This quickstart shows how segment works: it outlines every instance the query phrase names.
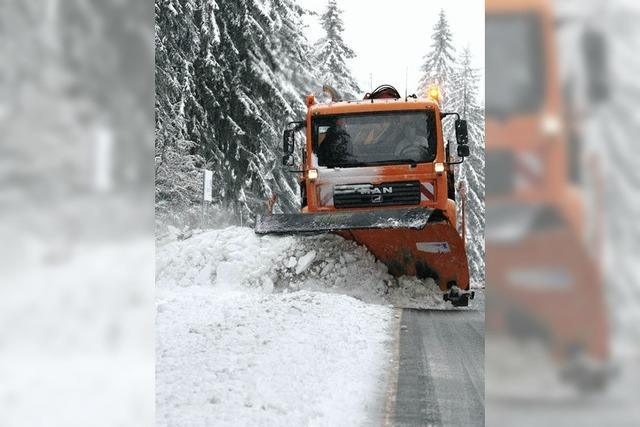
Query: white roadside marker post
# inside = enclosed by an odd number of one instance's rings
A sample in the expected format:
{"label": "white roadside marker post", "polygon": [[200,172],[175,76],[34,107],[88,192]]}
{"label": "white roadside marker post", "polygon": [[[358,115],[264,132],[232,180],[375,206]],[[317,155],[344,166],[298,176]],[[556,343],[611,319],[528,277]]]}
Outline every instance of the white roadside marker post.
{"label": "white roadside marker post", "polygon": [[209,170],[203,168],[203,189],[202,206],[202,210],[201,229],[204,229],[205,220],[206,212],[206,203],[212,201],[212,185],[213,171]]}

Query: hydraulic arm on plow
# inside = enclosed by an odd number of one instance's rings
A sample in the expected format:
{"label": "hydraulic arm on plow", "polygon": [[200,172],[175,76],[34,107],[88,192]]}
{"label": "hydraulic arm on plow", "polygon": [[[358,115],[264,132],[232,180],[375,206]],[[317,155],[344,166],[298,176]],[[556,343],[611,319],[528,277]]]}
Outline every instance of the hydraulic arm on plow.
{"label": "hydraulic arm on plow", "polygon": [[402,98],[392,86],[380,86],[362,101],[336,102],[337,94],[332,89],[325,87],[332,97],[332,103],[318,104],[313,96],[307,96],[307,120],[289,123],[283,137],[283,165],[294,165],[295,132],[305,130],[306,139],[302,156],[303,166],[299,178],[301,193],[301,213],[257,216],[255,231],[259,234],[285,234],[334,232],[365,246],[380,260],[386,264],[393,276],[414,275],[420,278],[432,278],[442,290],[445,299],[456,306],[466,306],[473,293],[469,291],[469,277],[465,243],[456,227],[456,195],[452,165],[462,161],[452,162],[443,138],[443,118],[456,115],[455,126],[458,158],[469,156],[467,124],[458,114],[441,112],[438,104],[439,92],[436,86],[429,89],[430,99]]}

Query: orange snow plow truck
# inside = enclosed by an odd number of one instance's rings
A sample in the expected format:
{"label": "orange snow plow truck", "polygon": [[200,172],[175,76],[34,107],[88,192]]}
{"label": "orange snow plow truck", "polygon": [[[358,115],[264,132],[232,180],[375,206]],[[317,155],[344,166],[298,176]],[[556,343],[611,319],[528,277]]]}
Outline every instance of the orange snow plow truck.
{"label": "orange snow plow truck", "polygon": [[[453,165],[458,164],[469,154],[467,124],[457,113],[441,112],[438,105],[439,89],[435,86],[429,88],[429,98],[419,100],[415,95],[402,99],[395,88],[383,84],[360,101],[340,101],[336,92],[326,85],[324,89],[331,97],[331,103],[317,103],[313,94],[306,97],[307,112],[305,121],[288,123],[283,136],[283,165],[291,167],[295,164],[295,133],[304,130],[306,138],[301,155],[303,167],[298,170],[301,196],[301,212],[292,214],[267,214],[256,217],[255,232],[259,234],[308,234],[333,232],[367,247],[370,252],[388,266],[389,272],[395,276],[408,275],[433,279],[442,290],[444,299],[456,306],[467,306],[474,295],[469,289],[469,273],[463,232],[457,230]],[[458,159],[452,159],[443,138],[443,120],[454,116]]]}

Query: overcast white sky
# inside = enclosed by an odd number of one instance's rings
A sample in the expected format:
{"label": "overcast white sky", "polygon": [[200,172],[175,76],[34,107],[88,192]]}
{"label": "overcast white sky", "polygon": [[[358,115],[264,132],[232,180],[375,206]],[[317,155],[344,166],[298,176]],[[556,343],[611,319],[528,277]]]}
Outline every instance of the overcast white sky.
{"label": "overcast white sky", "polygon": [[[484,0],[443,0],[439,1],[417,0],[338,0],[338,5],[343,11],[342,17],[345,25],[344,40],[358,55],[351,63],[353,73],[363,91],[370,91],[370,72],[372,75],[373,87],[386,83],[394,85],[402,95],[405,89],[405,70],[408,69],[408,94],[414,93],[417,88],[423,56],[428,52],[431,42],[430,35],[441,8],[445,10],[454,39],[454,44],[458,50],[468,45],[472,52],[475,65],[481,72],[482,78],[479,96],[484,100]],[[307,18],[309,28],[307,35],[309,40],[314,43],[322,34],[319,22],[319,16]],[[327,0],[296,0],[305,8],[321,13],[327,5]]]}

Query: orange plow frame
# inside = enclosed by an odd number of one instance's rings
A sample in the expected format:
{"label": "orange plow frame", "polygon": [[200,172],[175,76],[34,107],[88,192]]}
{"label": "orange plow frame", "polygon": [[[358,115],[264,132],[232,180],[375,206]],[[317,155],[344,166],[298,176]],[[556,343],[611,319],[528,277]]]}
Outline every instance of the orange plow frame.
{"label": "orange plow frame", "polygon": [[464,242],[453,227],[446,221],[428,223],[423,229],[393,229],[351,230],[336,233],[345,238],[353,240],[367,247],[372,254],[389,268],[389,272],[396,277],[404,275],[415,276],[419,278],[433,278],[442,291],[448,291],[454,285],[463,290],[469,290],[469,279],[467,261]]}

